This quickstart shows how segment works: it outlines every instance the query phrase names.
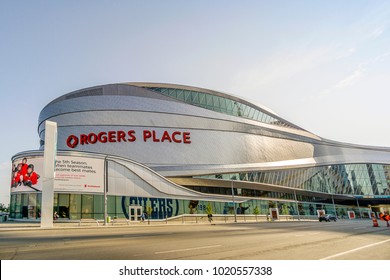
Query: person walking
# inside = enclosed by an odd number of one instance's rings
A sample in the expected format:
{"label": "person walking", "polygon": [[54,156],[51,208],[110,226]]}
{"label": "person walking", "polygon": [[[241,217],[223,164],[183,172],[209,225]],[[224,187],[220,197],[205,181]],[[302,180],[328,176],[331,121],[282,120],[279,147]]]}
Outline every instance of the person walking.
{"label": "person walking", "polygon": [[212,214],[211,213],[207,215],[208,217],[208,221],[211,223],[213,221]]}

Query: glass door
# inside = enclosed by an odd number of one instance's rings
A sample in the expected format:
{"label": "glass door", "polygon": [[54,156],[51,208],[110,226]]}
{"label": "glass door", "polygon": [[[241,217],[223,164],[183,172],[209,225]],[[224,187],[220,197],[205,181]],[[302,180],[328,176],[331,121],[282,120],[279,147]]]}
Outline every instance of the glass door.
{"label": "glass door", "polygon": [[141,221],[142,213],[143,213],[142,208],[141,206],[129,206],[129,220],[132,221]]}

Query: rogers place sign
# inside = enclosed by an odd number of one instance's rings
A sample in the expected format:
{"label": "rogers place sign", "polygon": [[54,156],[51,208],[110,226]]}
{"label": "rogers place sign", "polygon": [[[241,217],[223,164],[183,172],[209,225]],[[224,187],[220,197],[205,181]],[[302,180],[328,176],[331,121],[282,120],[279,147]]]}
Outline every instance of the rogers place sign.
{"label": "rogers place sign", "polygon": [[[73,135],[68,135],[66,142],[67,146],[71,148],[75,148],[79,145],[86,145],[100,143],[132,142],[138,141],[136,133],[134,130],[124,131],[119,130],[117,131],[110,131],[97,133],[81,134],[79,136]],[[191,144],[190,132],[186,132],[176,131],[170,132],[166,130],[161,133],[154,130],[143,130],[141,138],[143,142],[165,142],[174,143]]]}

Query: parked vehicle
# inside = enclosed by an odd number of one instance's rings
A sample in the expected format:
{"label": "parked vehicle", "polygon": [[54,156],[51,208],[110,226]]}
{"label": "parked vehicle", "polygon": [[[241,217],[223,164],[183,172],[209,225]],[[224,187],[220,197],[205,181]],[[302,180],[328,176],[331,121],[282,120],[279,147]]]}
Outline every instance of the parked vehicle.
{"label": "parked vehicle", "polygon": [[337,220],[336,216],[332,215],[327,214],[329,215],[324,215],[319,217],[319,222],[323,222],[322,221],[328,222],[332,221],[336,222]]}

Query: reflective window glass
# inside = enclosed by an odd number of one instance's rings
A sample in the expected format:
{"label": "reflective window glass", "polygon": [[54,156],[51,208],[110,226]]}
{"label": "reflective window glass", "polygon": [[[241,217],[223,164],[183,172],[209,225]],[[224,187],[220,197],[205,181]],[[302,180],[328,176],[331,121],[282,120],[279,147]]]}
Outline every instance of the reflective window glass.
{"label": "reflective window glass", "polygon": [[93,195],[91,194],[83,194],[82,197],[82,218],[84,219],[89,218],[89,219],[93,218]]}
{"label": "reflective window glass", "polygon": [[102,195],[94,195],[94,218],[97,219],[104,219],[104,196]]}
{"label": "reflective window glass", "polygon": [[69,203],[69,212],[70,219],[81,219],[81,195],[79,194],[70,194]]}
{"label": "reflective window glass", "polygon": [[275,125],[287,127],[292,127],[285,123],[274,118],[272,118],[266,114],[252,107],[236,101],[215,95],[202,93],[194,91],[185,90],[179,89],[155,88],[147,88],[149,89],[182,101],[211,110],[224,113],[225,114],[247,118],[262,122],[271,123]]}
{"label": "reflective window glass", "polygon": [[60,218],[69,218],[69,194],[59,194],[58,197],[58,214]]}

